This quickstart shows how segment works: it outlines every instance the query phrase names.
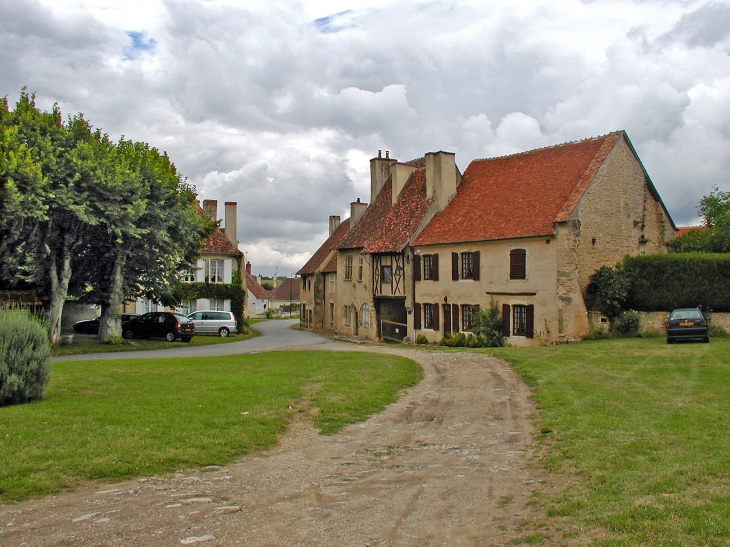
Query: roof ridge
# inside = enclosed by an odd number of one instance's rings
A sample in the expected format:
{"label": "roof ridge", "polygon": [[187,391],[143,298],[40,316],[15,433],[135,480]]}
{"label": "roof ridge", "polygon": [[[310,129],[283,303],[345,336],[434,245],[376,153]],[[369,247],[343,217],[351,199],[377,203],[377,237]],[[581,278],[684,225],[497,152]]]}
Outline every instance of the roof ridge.
{"label": "roof ridge", "polygon": [[509,154],[482,158],[476,158],[471,161],[473,162],[495,160],[493,159],[509,158],[527,154],[540,151],[548,150],[571,144],[577,144],[589,141],[604,139],[615,134],[624,133],[626,130],[616,130],[603,135],[596,136],[578,140],[568,141],[551,145]]}

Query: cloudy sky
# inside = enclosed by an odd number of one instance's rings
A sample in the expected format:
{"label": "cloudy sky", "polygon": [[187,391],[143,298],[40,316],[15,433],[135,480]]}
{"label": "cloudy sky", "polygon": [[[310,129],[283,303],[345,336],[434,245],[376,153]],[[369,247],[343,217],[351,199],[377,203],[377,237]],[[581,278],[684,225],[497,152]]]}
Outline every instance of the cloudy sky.
{"label": "cloudy sky", "polygon": [[715,185],[730,191],[730,2],[679,0],[567,0],[503,2],[447,0],[412,1],[366,0],[317,1],[153,0],[0,0],[0,93],[14,101],[25,85],[43,109],[58,101],[64,113],[84,112],[91,122],[113,136],[146,141],[168,153],[205,199],[225,201],[239,202],[238,237],[256,273],[294,273],[326,237],[328,215],[345,215],[351,201],[369,198],[369,160],[380,149],[403,161],[421,156],[427,151],[452,150],[463,172],[471,160],[626,130],[677,225],[697,223],[696,204]]}

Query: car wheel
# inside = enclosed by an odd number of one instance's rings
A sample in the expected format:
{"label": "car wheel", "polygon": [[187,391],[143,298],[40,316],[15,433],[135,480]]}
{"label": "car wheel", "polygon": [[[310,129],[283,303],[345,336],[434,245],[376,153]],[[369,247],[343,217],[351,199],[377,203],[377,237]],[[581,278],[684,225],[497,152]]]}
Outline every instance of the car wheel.
{"label": "car wheel", "polygon": [[192,338],[190,337],[185,337],[180,339],[184,342],[190,342]]}
{"label": "car wheel", "polygon": [[175,340],[175,333],[173,332],[168,332],[165,337],[166,341],[170,342],[174,342]]}
{"label": "car wheel", "polygon": [[226,337],[228,336],[230,332],[228,328],[224,327],[223,327],[219,329],[218,333],[220,337]]}
{"label": "car wheel", "polygon": [[123,331],[123,338],[128,339],[133,339],[134,337],[134,332],[130,329],[128,329]]}
{"label": "car wheel", "polygon": [[666,338],[667,344],[672,344],[673,342],[673,340],[669,337]]}

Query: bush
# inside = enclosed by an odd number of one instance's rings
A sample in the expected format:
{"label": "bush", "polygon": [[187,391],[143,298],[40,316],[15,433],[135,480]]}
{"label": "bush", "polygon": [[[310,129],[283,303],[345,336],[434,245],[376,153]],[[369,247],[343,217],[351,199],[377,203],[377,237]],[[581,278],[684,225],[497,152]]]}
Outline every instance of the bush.
{"label": "bush", "polygon": [[48,361],[51,349],[47,329],[37,320],[24,311],[2,311],[0,315],[0,405],[23,403],[41,399],[50,374],[50,365]]}
{"label": "bush", "polygon": [[477,347],[503,347],[504,345],[502,316],[497,303],[492,299],[489,308],[485,310],[479,309],[474,316],[474,322],[472,330],[477,337],[485,339],[485,344]]}
{"label": "bush", "polygon": [[415,343],[418,344],[428,344],[428,342],[427,338],[423,335],[419,334],[416,338]]}
{"label": "bush", "polygon": [[638,336],[640,325],[640,314],[632,310],[623,312],[611,325],[611,334],[620,337],[627,337]]}
{"label": "bush", "polygon": [[591,275],[589,281],[586,291],[586,304],[589,309],[597,308],[607,317],[612,324],[621,314],[626,307],[626,303],[629,295],[629,285],[622,271],[608,266],[603,266]]}
{"label": "bush", "polygon": [[123,344],[124,340],[123,339],[120,335],[116,334],[114,334],[107,336],[105,340],[105,343],[111,345],[118,345]]}
{"label": "bush", "polygon": [[624,258],[619,267],[630,286],[627,303],[628,307],[640,311],[672,310],[677,308],[698,307],[719,312],[730,312],[730,293],[727,289],[730,284],[730,254],[683,253],[679,254],[649,255]]}
{"label": "bush", "polygon": [[591,327],[590,333],[583,338],[583,340],[602,340],[609,339],[613,338],[609,330],[603,329],[596,327]]}

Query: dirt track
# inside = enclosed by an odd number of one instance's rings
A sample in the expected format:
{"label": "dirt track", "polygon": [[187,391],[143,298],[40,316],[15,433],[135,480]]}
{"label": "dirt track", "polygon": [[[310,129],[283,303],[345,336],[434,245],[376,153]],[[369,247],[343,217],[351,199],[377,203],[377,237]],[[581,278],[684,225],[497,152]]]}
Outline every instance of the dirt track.
{"label": "dirt track", "polygon": [[[529,390],[504,362],[482,355],[395,349],[390,351],[416,360],[424,367],[425,379],[382,413],[329,438],[320,435],[311,427],[306,408],[295,409],[290,429],[274,448],[220,468],[191,470],[170,475],[107,485],[94,483],[76,491],[13,505],[0,505],[0,546],[175,546],[190,544],[209,546],[342,546],[501,545],[526,534],[517,530],[520,524],[537,516],[526,504],[534,490],[539,488],[537,470],[529,469],[532,432]],[[330,343],[321,349],[356,349],[348,344]],[[366,351],[385,351],[375,347],[357,347]]]}

